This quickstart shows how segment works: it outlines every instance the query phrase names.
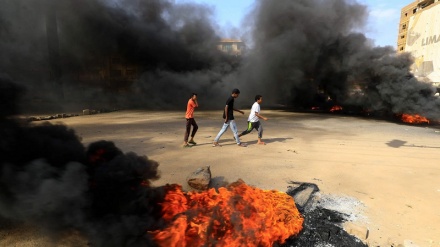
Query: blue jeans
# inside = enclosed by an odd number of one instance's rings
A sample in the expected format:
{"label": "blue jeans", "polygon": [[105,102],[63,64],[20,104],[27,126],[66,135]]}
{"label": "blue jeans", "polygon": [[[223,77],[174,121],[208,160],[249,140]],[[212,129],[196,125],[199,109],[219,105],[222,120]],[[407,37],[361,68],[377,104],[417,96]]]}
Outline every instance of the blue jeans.
{"label": "blue jeans", "polygon": [[214,138],[214,142],[218,142],[220,138],[226,131],[228,127],[229,126],[234,135],[235,139],[238,145],[239,144],[241,143],[239,138],[238,135],[238,130],[236,125],[235,120],[229,120],[223,124],[222,128],[219,132],[215,139]]}

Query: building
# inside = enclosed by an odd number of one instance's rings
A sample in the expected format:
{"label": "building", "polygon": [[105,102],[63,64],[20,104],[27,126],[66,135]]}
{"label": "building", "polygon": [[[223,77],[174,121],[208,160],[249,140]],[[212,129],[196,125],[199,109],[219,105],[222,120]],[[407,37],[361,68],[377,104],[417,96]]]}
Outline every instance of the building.
{"label": "building", "polygon": [[130,62],[122,56],[118,55],[112,55],[105,57],[101,57],[98,59],[89,62],[90,65],[78,72],[77,71],[78,81],[82,83],[89,85],[93,85],[106,88],[110,90],[118,91],[127,89],[139,76],[139,66],[135,64]]}
{"label": "building", "polygon": [[222,51],[230,55],[239,56],[243,55],[245,51],[246,48],[244,42],[240,40],[232,39],[221,39],[218,43],[217,48]]}
{"label": "building", "polygon": [[415,61],[411,69],[414,75],[421,79],[427,79],[433,83],[438,88],[440,88],[440,0],[417,0],[402,8],[401,13],[397,43],[397,48],[398,52],[410,52],[413,56]]}

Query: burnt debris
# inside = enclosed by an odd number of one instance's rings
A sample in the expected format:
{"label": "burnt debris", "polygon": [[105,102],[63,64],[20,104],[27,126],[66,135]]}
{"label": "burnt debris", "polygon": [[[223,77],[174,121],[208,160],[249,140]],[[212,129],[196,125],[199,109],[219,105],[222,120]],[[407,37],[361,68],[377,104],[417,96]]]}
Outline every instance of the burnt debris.
{"label": "burnt debris", "polygon": [[327,246],[350,247],[368,247],[363,242],[354,236],[349,234],[343,229],[342,224],[349,217],[343,213],[333,210],[327,209],[319,205],[313,195],[320,190],[316,184],[309,183],[291,182],[292,186],[288,189],[287,193],[293,197],[301,200],[294,199],[297,206],[304,218],[303,230],[295,237],[289,239],[280,247],[312,247]]}

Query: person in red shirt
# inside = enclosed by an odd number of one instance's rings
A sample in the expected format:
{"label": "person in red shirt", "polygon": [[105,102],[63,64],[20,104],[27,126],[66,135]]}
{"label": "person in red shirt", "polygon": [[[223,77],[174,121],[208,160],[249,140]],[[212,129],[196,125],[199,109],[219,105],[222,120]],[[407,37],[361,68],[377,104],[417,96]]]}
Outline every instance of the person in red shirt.
{"label": "person in red shirt", "polygon": [[[183,147],[192,147],[190,144],[196,145],[197,144],[194,140],[194,137],[198,129],[198,126],[194,118],[194,111],[198,106],[197,95],[196,93],[192,93],[192,95],[187,104],[187,108],[185,116],[186,120],[186,131],[184,137],[184,142]],[[191,133],[191,137],[189,141],[188,142],[190,131]],[[192,133],[191,130],[191,126],[193,126]]]}

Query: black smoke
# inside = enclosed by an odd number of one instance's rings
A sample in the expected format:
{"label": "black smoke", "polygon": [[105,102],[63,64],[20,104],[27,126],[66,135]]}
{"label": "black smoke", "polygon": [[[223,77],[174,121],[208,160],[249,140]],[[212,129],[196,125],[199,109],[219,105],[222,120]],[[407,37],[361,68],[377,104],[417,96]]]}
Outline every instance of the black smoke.
{"label": "black smoke", "polygon": [[[439,99],[433,96],[435,89],[428,83],[419,82],[409,70],[413,61],[409,54],[397,55],[393,47],[377,47],[361,32],[368,17],[368,7],[351,0],[311,0],[281,1],[256,0],[251,13],[243,13],[243,27],[232,27],[227,31],[214,22],[215,9],[207,5],[191,3],[179,3],[169,0],[134,1],[122,0],[105,1],[101,0],[65,0],[57,1],[18,0],[14,1],[0,0],[0,50],[3,58],[0,62],[0,69],[27,89],[22,105],[23,110],[34,111],[40,108],[51,110],[78,109],[102,107],[112,108],[137,107],[156,109],[183,109],[189,92],[199,92],[203,108],[220,108],[232,88],[241,88],[243,102],[250,102],[255,94],[264,94],[266,103],[308,108],[315,105],[317,98],[329,97],[339,105],[356,107],[362,110],[387,112],[391,114],[416,113],[432,118],[438,118]],[[217,41],[222,37],[220,33],[231,33],[246,41],[248,45],[247,55],[238,58],[226,56],[216,49]]]}
{"label": "black smoke", "polygon": [[188,93],[195,91],[205,95],[217,95],[213,88],[223,88],[223,75],[232,72],[237,59],[226,56],[215,48],[220,37],[215,33],[218,28],[213,21],[213,9],[207,6],[188,3],[176,4],[170,0],[133,1],[123,0],[108,1],[98,0],[43,0],[20,0],[14,1],[0,0],[0,51],[4,59],[0,62],[0,69],[29,90],[24,99],[29,102],[24,109],[28,111],[36,105],[43,107],[68,106],[78,104],[79,109],[101,105],[109,107],[127,107],[172,108],[186,101]]}
{"label": "black smoke", "polygon": [[309,108],[316,104],[316,94],[323,94],[330,97],[336,104],[347,106],[356,106],[363,110],[382,111],[392,114],[408,113],[413,114],[417,113],[432,118],[440,119],[440,98],[434,97],[435,89],[430,84],[418,81],[410,72],[410,67],[413,61],[409,54],[397,55],[392,47],[374,47],[373,43],[360,32],[367,19],[368,9],[355,1],[343,0],[322,1],[322,0],[271,1],[259,0],[251,16],[253,20],[253,38],[255,46],[241,73],[242,79],[280,103]]}
{"label": "black smoke", "polygon": [[[7,77],[0,77],[1,112],[0,117],[0,186],[0,228],[23,224],[32,226],[58,237],[68,230],[76,230],[94,246],[150,246],[154,245],[146,231],[157,229],[162,225],[159,201],[163,201],[164,189],[149,187],[151,181],[159,178],[158,163],[145,156],[139,156],[132,152],[124,153],[109,141],[100,141],[91,144],[85,149],[75,131],[65,126],[47,123],[31,125],[16,118],[16,106],[22,91],[19,86]],[[6,220],[12,224],[2,225]]]}

